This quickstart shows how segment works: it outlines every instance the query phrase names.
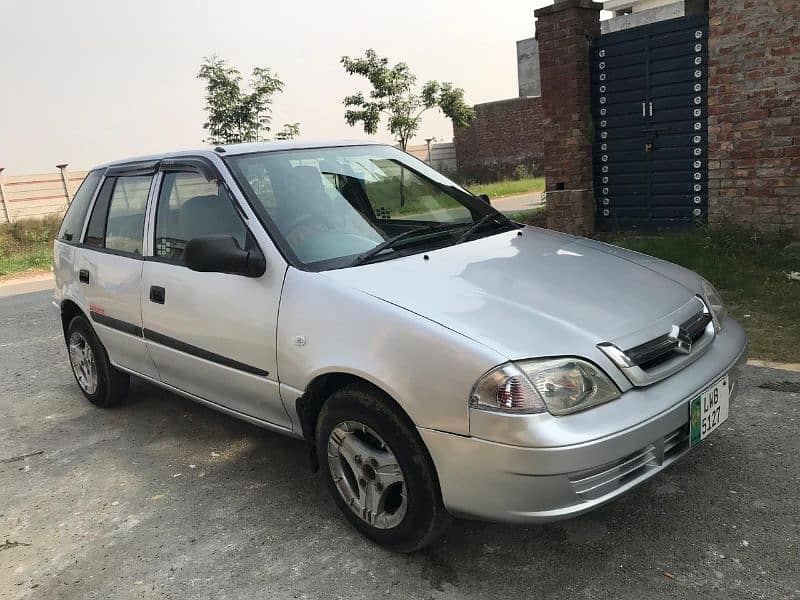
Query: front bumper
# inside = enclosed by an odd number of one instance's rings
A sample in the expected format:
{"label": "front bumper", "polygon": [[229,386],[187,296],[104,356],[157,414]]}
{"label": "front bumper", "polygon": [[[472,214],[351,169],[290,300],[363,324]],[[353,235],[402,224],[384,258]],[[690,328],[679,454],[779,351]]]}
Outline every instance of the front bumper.
{"label": "front bumper", "polygon": [[676,392],[670,407],[633,426],[596,438],[577,443],[533,447],[518,445],[519,438],[512,435],[515,444],[475,437],[460,436],[426,428],[418,428],[436,466],[445,506],[456,516],[517,523],[545,522],[571,517],[588,511],[621,495],[631,488],[653,476],[688,452],[689,400],[728,372],[731,376],[731,402],[738,392],[737,377],[738,369],[746,360],[746,335],[738,324],[729,319],[725,336],[719,336],[712,351],[687,369],[693,370],[682,379],[678,373],[658,384],[636,390],[637,401],[658,403],[657,396]]}

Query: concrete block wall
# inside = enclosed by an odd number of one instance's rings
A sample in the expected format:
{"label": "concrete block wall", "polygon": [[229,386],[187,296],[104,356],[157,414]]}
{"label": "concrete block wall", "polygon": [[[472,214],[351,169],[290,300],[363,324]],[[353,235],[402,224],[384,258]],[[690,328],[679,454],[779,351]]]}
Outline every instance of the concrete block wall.
{"label": "concrete block wall", "polygon": [[418,159],[428,164],[433,168],[444,173],[451,173],[457,171],[455,146],[453,142],[431,143],[430,149],[427,144],[413,145],[409,145],[405,151]]}
{"label": "concrete block wall", "polygon": [[28,219],[38,219],[49,216],[62,216],[75,193],[82,182],[87,172],[83,171],[66,171],[58,172],[23,175],[8,175],[0,171],[0,223],[13,222]]}
{"label": "concrete block wall", "polygon": [[541,96],[541,86],[539,56],[538,40],[534,37],[516,41],[517,51],[518,95],[520,97]]}

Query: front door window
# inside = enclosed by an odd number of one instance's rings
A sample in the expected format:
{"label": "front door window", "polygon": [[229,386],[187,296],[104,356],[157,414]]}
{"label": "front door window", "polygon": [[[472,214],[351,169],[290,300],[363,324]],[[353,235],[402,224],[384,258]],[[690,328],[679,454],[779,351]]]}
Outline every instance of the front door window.
{"label": "front door window", "polygon": [[236,241],[243,250],[247,244],[247,231],[225,187],[220,185],[215,181],[208,181],[199,174],[188,172],[171,172],[164,175],[159,197],[156,218],[154,255],[168,261],[183,265],[183,254],[187,242],[193,238],[214,235],[231,235]]}

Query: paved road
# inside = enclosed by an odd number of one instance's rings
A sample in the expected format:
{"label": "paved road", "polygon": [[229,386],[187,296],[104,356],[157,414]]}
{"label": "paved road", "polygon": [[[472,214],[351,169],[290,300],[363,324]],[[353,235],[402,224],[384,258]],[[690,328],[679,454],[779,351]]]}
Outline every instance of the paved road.
{"label": "paved road", "polygon": [[535,193],[524,194],[505,197],[492,200],[492,205],[498,210],[505,213],[509,213],[527,211],[544,206],[544,194],[536,192]]}
{"label": "paved road", "polygon": [[22,275],[12,280],[8,280],[0,281],[0,298],[2,298],[47,290],[51,290],[54,286],[53,273],[42,273],[29,276]]}
{"label": "paved road", "polygon": [[727,424],[685,459],[622,499],[580,519],[528,528],[458,521],[433,549],[410,556],[390,554],[362,539],[339,517],[316,476],[309,472],[302,443],[263,431],[144,384],[135,384],[130,402],[114,410],[98,410],[85,402],[72,378],[47,291],[0,299],[0,461],[29,452],[42,453],[15,462],[0,462],[0,598],[88,599],[169,598],[247,599],[260,598],[572,598],[648,600],[654,598],[800,598],[800,375],[748,367],[742,393]]}

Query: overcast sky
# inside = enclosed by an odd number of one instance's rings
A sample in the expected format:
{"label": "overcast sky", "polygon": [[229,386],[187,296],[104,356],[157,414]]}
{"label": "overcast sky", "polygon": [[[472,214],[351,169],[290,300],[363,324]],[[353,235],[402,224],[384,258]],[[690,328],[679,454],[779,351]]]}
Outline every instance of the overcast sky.
{"label": "overcast sky", "polygon": [[[204,88],[195,75],[204,56],[214,53],[236,65],[245,75],[255,66],[270,66],[285,83],[285,91],[274,99],[273,125],[299,121],[303,137],[364,137],[363,132],[345,125],[341,98],[359,89],[367,89],[362,79],[347,76],[338,62],[341,55],[359,55],[369,47],[395,61],[406,61],[421,81],[438,78],[464,88],[470,104],[517,96],[516,41],[534,35],[533,9],[552,3],[548,0],[496,0],[492,2],[466,2],[462,0],[406,0],[402,3],[346,0],[305,0],[301,2],[250,0],[0,0],[0,165],[7,175],[54,170],[55,163],[68,162],[75,171],[112,159],[153,152],[203,146]],[[449,141],[453,132],[448,120],[430,111],[417,138],[434,137]],[[383,130],[380,139],[392,139]]]}

